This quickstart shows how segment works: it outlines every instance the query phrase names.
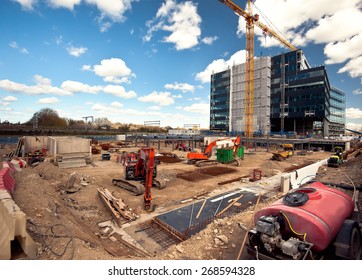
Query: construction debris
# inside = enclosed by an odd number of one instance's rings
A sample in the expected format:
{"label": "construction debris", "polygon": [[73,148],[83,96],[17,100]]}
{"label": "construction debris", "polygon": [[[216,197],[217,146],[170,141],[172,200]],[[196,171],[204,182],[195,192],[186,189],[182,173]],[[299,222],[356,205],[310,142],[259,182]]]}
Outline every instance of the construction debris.
{"label": "construction debris", "polygon": [[122,199],[119,199],[113,196],[108,189],[104,189],[103,191],[98,188],[97,190],[100,197],[104,203],[105,205],[110,211],[117,224],[120,226],[126,222],[135,220],[140,216],[136,214],[137,213],[132,212],[132,209],[128,209],[127,205],[124,203]]}

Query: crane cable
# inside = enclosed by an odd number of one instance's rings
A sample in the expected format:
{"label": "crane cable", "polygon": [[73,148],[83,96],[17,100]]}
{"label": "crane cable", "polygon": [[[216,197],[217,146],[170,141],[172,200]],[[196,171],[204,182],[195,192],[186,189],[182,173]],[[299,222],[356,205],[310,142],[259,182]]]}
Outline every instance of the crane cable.
{"label": "crane cable", "polygon": [[301,236],[303,236],[303,241],[306,241],[306,237],[307,235],[306,231],[305,233],[297,233],[293,228],[288,217],[287,216],[283,211],[280,211],[280,212],[284,217],[287,220],[289,227],[294,234]]}
{"label": "crane cable", "polygon": [[286,36],[281,32],[263,12],[253,3],[252,3],[255,8],[262,16],[265,20],[269,26],[269,27],[271,26],[274,28],[270,28],[277,31],[278,31],[279,35],[280,35],[285,39],[283,40],[288,40]]}

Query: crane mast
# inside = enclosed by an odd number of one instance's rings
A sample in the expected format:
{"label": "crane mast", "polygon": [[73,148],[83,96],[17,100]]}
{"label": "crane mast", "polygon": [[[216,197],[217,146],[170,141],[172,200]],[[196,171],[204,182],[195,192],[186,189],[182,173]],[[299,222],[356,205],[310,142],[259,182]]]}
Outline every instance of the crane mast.
{"label": "crane mast", "polygon": [[257,25],[264,33],[272,36],[285,46],[293,50],[297,50],[296,48],[283,38],[274,31],[262,23],[258,21],[259,17],[257,14],[253,15],[252,9],[252,5],[251,0],[248,0],[247,9],[249,11],[246,11],[241,8],[232,1],[230,0],[219,0],[221,3],[226,5],[236,13],[244,18],[246,22],[246,60],[245,67],[246,71],[245,86],[245,102],[244,129],[244,134],[247,139],[253,138],[254,116],[254,25]]}

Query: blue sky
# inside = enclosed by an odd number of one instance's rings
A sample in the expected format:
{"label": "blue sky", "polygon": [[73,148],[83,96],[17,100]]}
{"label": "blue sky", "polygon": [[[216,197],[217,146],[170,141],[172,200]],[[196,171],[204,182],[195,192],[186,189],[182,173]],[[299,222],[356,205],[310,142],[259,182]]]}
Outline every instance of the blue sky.
{"label": "blue sky", "polygon": [[[209,124],[210,73],[225,70],[228,65],[245,62],[245,22],[217,0],[195,0],[191,1],[165,0],[0,0],[0,121],[23,122],[29,120],[36,111],[46,107],[54,109],[63,117],[81,120],[83,116],[105,117],[114,122],[142,124],[146,121],[161,121],[161,126],[182,127],[186,124],[199,124],[206,129]],[[360,129],[362,125],[362,5],[360,0],[337,1],[329,0],[295,0],[291,1],[277,0],[256,0],[254,12],[260,14],[262,23],[269,21],[295,46],[302,49],[312,66],[326,65],[331,84],[347,93],[347,128]],[[288,50],[282,47],[271,38],[265,37],[255,26],[255,56],[276,55]],[[246,0],[234,0],[240,7],[245,8]]]}

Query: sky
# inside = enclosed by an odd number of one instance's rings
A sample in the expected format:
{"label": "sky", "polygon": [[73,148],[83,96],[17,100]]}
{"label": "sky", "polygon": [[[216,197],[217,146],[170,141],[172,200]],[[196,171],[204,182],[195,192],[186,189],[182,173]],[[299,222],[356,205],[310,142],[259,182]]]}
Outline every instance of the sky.
{"label": "sky", "polygon": [[[0,0],[0,121],[26,122],[38,111],[44,108],[50,108],[58,112],[60,117],[81,120],[85,117],[106,118],[113,122],[143,124],[150,121],[160,121],[161,126],[184,127],[194,124],[204,128],[209,128],[210,74],[226,70],[229,66],[245,62],[245,20],[217,0],[158,0]],[[346,118],[347,129],[362,129],[362,0],[339,1],[329,0],[255,0],[253,11],[261,16],[259,20],[281,34],[296,47],[303,50],[311,66],[325,65],[330,83],[346,93]],[[259,28],[255,26],[255,57],[276,55],[290,50],[277,43],[272,37],[264,36]],[[234,0],[244,10],[247,0]]]}

